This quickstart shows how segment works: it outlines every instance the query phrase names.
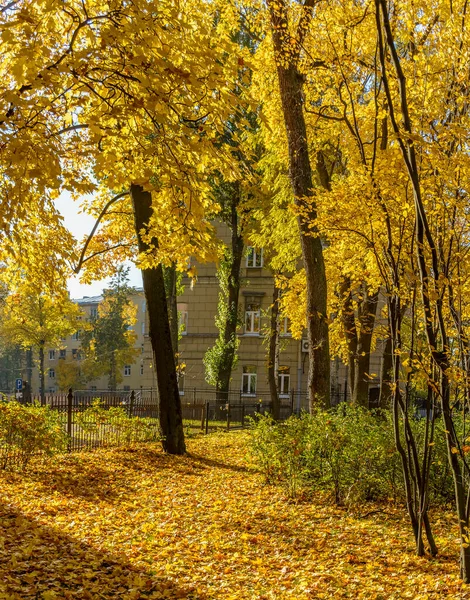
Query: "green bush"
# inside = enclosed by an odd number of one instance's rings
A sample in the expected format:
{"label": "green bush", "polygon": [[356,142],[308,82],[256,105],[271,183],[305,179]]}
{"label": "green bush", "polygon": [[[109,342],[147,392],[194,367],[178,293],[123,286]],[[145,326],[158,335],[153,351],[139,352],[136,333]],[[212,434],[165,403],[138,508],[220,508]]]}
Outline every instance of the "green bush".
{"label": "green bush", "polygon": [[[310,490],[318,490],[328,492],[338,504],[352,504],[369,500],[383,500],[404,501],[404,488],[400,458],[396,450],[391,416],[385,413],[376,414],[364,409],[344,404],[327,411],[318,411],[313,415],[305,414],[277,424],[268,416],[260,416],[252,425],[250,440],[251,453],[268,483],[281,483],[291,498]],[[431,501],[446,502],[452,498],[452,481],[447,464],[446,450],[439,420],[436,427],[429,491]],[[424,438],[424,420],[413,419],[411,425],[418,442]]]}
{"label": "green bush", "polygon": [[33,455],[41,454],[50,455],[65,450],[67,443],[67,439],[59,414],[48,407],[43,407],[38,404],[24,406],[15,401],[0,403],[0,468],[6,469],[15,467],[21,469],[26,467]]}
{"label": "green bush", "polygon": [[156,419],[133,417],[129,417],[125,408],[121,407],[112,407],[108,408],[104,407],[99,399],[95,399],[90,407],[81,412],[77,413],[74,417],[75,424],[85,432],[94,433],[94,440],[99,445],[118,445],[123,443],[157,441],[161,440],[158,425]]}

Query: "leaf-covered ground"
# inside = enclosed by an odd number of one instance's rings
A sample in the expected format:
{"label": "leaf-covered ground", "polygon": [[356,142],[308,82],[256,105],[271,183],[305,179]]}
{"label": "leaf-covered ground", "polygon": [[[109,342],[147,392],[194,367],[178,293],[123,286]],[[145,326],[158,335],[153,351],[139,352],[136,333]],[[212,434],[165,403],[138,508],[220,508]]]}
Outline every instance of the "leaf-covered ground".
{"label": "leaf-covered ground", "polygon": [[442,515],[440,530],[450,530],[449,537],[437,538],[442,554],[435,560],[415,557],[407,523],[401,512],[390,507],[365,506],[354,516],[322,500],[294,504],[286,500],[281,490],[263,485],[260,475],[250,466],[245,449],[246,432],[232,432],[189,440],[189,457],[164,456],[156,445],[63,456],[44,466],[30,469],[26,475],[1,474],[0,538],[0,599],[60,598],[100,599],[181,598],[205,600],[347,598],[388,599],[399,598],[470,598],[470,591],[458,581],[456,531],[452,516]]}

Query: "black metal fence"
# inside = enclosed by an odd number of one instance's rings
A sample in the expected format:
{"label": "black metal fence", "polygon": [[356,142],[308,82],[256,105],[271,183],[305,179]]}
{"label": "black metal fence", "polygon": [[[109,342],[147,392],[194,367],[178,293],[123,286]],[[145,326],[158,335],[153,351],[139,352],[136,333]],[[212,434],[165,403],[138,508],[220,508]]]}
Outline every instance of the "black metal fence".
{"label": "black metal fence", "polygon": [[[155,389],[141,389],[136,391],[78,390],[61,393],[28,396],[19,400],[22,404],[38,403],[47,406],[56,411],[67,438],[67,450],[72,451],[101,447],[118,446],[134,442],[157,441],[160,437],[158,396]],[[210,390],[196,390],[195,394],[181,396],[183,423],[186,430],[207,433],[217,430],[228,430],[247,427],[250,419],[257,414],[271,413],[271,399],[268,394],[262,393],[255,396],[245,396],[235,393],[223,399]],[[287,398],[281,398],[281,419],[285,419],[294,413],[293,395]]]}

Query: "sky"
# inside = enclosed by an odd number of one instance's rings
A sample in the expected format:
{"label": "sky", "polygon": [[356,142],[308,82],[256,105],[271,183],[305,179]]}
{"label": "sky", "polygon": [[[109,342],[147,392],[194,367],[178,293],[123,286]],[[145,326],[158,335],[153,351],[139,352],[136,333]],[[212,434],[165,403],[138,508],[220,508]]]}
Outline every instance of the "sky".
{"label": "sky", "polygon": [[[79,202],[74,202],[68,193],[63,193],[56,201],[56,206],[64,218],[64,224],[69,229],[76,239],[81,240],[83,236],[89,234],[94,224],[94,220],[91,216],[80,212]],[[87,296],[91,296],[100,295],[102,291],[108,284],[110,280],[109,278],[104,279],[94,282],[90,285],[81,284],[77,275],[68,279],[68,288],[71,298],[78,299]],[[130,285],[142,287],[142,279],[140,271],[133,265],[130,265]]]}

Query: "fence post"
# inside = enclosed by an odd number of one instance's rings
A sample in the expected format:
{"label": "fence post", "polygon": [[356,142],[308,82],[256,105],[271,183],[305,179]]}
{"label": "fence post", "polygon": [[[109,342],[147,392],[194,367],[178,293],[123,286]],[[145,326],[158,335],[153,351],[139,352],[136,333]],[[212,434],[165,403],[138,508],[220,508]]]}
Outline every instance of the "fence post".
{"label": "fence post", "polygon": [[229,431],[230,427],[230,402],[227,402],[226,406],[227,412],[227,431]]}
{"label": "fence post", "polygon": [[209,401],[206,401],[205,406],[205,434],[208,434],[209,426],[209,415],[210,405]]}
{"label": "fence post", "polygon": [[205,404],[202,404],[201,407],[201,431],[204,431],[205,421],[205,412],[206,412],[205,408]]}
{"label": "fence post", "polygon": [[261,415],[261,409],[262,405],[261,402],[258,402],[257,405],[257,411],[255,411]]}
{"label": "fence post", "polygon": [[129,417],[132,417],[133,415],[134,410],[135,394],[134,390],[131,391],[131,392],[129,408]]}
{"label": "fence post", "polygon": [[68,442],[67,449],[69,453],[72,449],[72,419],[73,399],[73,395],[72,388],[69,388],[67,399],[67,432]]}
{"label": "fence post", "polygon": [[245,420],[245,406],[243,403],[241,406],[241,427],[244,428]]}
{"label": "fence post", "polygon": [[195,387],[193,390],[193,404],[196,404],[196,396],[197,392]]}

